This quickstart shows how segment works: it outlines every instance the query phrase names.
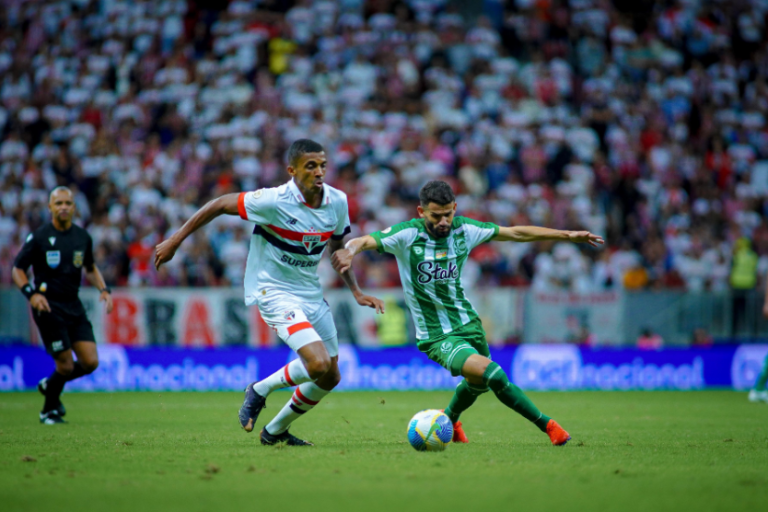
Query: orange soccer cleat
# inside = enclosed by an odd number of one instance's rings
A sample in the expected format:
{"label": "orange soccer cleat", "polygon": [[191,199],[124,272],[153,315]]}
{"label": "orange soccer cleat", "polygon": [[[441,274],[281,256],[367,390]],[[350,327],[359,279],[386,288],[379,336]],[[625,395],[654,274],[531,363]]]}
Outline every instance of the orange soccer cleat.
{"label": "orange soccer cleat", "polygon": [[[462,422],[458,421],[453,424],[453,433],[452,442],[461,443],[469,443],[468,439],[465,434],[462,427]],[[441,409],[442,412],[445,412],[445,409]]]}
{"label": "orange soccer cleat", "polygon": [[457,421],[453,426],[453,434],[452,441],[455,443],[469,443],[468,439],[463,430],[461,421]]}
{"label": "orange soccer cleat", "polygon": [[551,419],[547,422],[546,433],[548,434],[553,445],[558,446],[562,446],[566,444],[571,438],[567,431],[565,431],[555,420]]}

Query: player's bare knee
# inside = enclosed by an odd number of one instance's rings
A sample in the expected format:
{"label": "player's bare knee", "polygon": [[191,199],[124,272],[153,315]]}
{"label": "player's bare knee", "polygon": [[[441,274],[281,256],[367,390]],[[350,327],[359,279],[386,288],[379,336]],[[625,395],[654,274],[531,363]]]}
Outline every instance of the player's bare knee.
{"label": "player's bare knee", "polygon": [[468,358],[462,369],[462,374],[469,383],[473,385],[484,386],[483,376],[488,366],[491,362],[491,360],[485,357],[476,354]]}
{"label": "player's bare knee", "polygon": [[333,366],[326,374],[324,378],[325,384],[327,385],[326,389],[331,389],[336,387],[341,381],[341,375],[339,370],[337,366]]}
{"label": "player's bare knee", "polygon": [[309,375],[313,380],[317,380],[321,378],[326,375],[331,368],[331,360],[328,356],[324,357],[318,358],[308,363],[306,366],[307,371]]}
{"label": "player's bare knee", "polygon": [[473,385],[480,386],[484,385],[483,379],[482,376],[482,371],[479,375],[472,373],[468,373],[464,376],[467,381],[471,384]]}

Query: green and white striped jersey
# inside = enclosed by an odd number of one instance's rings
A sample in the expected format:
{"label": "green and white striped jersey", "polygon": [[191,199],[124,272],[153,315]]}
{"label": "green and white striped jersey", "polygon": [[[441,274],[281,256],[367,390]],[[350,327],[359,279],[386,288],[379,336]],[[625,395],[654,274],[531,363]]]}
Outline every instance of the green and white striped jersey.
{"label": "green and white striped jersey", "polygon": [[456,215],[453,220],[451,232],[447,238],[434,238],[427,232],[424,219],[414,219],[371,234],[375,240],[379,251],[392,254],[396,257],[405,297],[413,317],[418,340],[426,340],[449,333],[479,317],[466,297],[460,282],[461,271],[471,250],[498,234],[499,227],[491,223],[484,223]]}

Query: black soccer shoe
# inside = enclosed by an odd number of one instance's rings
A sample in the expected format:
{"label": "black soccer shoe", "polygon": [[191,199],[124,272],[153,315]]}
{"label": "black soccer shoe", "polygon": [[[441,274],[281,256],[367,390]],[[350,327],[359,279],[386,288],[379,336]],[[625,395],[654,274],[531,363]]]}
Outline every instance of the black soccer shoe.
{"label": "black soccer shoe", "polygon": [[261,430],[260,439],[261,445],[274,445],[284,443],[289,446],[314,446],[314,444],[310,442],[302,440],[292,435],[287,431],[277,435],[272,435],[265,428]]}
{"label": "black soccer shoe", "polygon": [[40,412],[40,423],[47,425],[66,424],[67,422],[63,419],[61,417],[55,409],[46,413]]}
{"label": "black soccer shoe", "polygon": [[253,429],[258,416],[261,411],[265,406],[266,398],[256,393],[252,386],[256,382],[249,384],[245,390],[245,396],[243,404],[239,411],[239,420],[242,427],[246,432],[251,432]]}
{"label": "black soccer shoe", "polygon": [[[38,391],[45,397],[47,397],[47,387],[48,379],[49,378],[45,377],[39,381],[37,387]],[[58,404],[55,409],[57,411],[58,415],[62,417],[66,415],[66,410],[63,404],[60,399],[57,402]]]}

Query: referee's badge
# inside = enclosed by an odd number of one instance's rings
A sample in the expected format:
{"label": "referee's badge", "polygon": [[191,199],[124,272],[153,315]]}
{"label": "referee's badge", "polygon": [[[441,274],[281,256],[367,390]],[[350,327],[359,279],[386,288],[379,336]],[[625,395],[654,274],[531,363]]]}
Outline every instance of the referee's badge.
{"label": "referee's badge", "polygon": [[76,268],[78,268],[82,267],[84,258],[84,252],[82,251],[74,251],[73,258],[73,263]]}
{"label": "referee's badge", "polygon": [[57,251],[46,251],[46,261],[49,267],[54,269],[58,267],[61,261],[61,255],[60,251],[56,250]]}

